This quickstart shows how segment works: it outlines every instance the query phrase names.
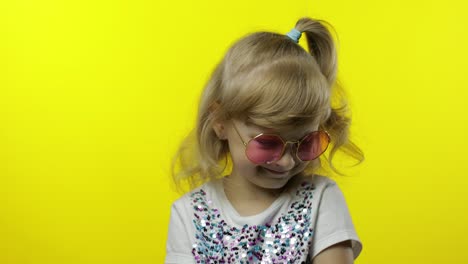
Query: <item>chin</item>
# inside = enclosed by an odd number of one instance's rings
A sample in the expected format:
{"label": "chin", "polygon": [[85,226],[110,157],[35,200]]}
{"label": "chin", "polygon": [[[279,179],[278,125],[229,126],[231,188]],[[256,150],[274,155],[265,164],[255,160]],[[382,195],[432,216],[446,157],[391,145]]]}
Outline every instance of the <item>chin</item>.
{"label": "chin", "polygon": [[267,189],[280,189],[284,187],[289,181],[292,177],[293,176],[287,175],[276,175],[272,174],[267,171],[260,169],[261,171],[259,174],[259,178],[257,183],[256,184],[261,187]]}

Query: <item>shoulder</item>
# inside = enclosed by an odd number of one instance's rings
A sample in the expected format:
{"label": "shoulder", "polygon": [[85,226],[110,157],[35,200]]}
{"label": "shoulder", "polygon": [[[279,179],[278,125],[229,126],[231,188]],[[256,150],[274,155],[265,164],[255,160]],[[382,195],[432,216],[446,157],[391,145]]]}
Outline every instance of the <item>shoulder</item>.
{"label": "shoulder", "polygon": [[306,179],[315,187],[314,192],[315,203],[317,207],[315,213],[315,229],[313,245],[311,249],[311,256],[314,257],[327,248],[335,244],[347,241],[351,241],[351,248],[353,252],[353,257],[356,258],[360,253],[362,249],[362,245],[354,227],[348,207],[344,196],[336,181],[328,177],[319,175],[315,175]]}
{"label": "shoulder", "polygon": [[196,203],[196,201],[203,200],[208,200],[215,195],[215,193],[219,187],[219,183],[217,179],[206,183],[186,193],[172,203],[172,208],[178,210],[178,211],[182,210],[187,211],[193,208],[192,204]]}
{"label": "shoulder", "polygon": [[324,198],[324,194],[332,192],[335,193],[340,191],[335,181],[328,177],[316,174],[312,175],[302,175],[298,176],[291,181],[289,185],[285,191],[294,201],[298,199],[305,201],[310,201],[316,205]]}
{"label": "shoulder", "polygon": [[[172,245],[179,244],[177,241],[183,237],[187,238],[184,240],[191,241],[193,236],[195,226],[192,224],[196,215],[206,213],[208,205],[211,198],[209,197],[214,191],[216,187],[213,183],[209,182],[186,193],[172,203],[170,214],[169,233],[169,240],[168,244]],[[191,244],[188,241],[187,245]],[[174,240],[177,240],[175,243]]]}
{"label": "shoulder", "polygon": [[316,174],[309,177],[312,184],[313,184],[318,188],[325,188],[336,185],[336,182],[332,179],[329,177]]}
{"label": "shoulder", "polygon": [[306,174],[304,175],[298,175],[296,179],[295,180],[296,183],[304,183],[304,182],[312,184],[316,186],[317,187],[323,187],[329,185],[333,185],[337,183],[332,179],[330,177],[318,174],[314,174],[310,175],[311,174]]}
{"label": "shoulder", "polygon": [[332,179],[326,176],[318,175],[319,174],[315,174],[313,175],[309,175],[299,176],[295,181],[291,187],[292,192],[293,191],[297,191],[297,190],[306,188],[312,190],[315,194],[319,194],[325,191],[326,189],[335,187],[336,189],[337,187],[337,183]]}

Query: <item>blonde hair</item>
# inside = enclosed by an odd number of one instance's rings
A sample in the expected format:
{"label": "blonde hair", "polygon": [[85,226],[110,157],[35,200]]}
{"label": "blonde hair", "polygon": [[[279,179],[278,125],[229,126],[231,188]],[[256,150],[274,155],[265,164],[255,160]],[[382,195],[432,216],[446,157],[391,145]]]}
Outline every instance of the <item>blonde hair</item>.
{"label": "blonde hair", "polygon": [[[327,151],[328,157],[322,155],[321,159],[325,159],[332,170],[342,175],[331,163],[335,153],[340,150],[362,163],[364,158],[361,149],[349,140],[349,128],[351,121],[345,95],[341,87],[335,80],[337,64],[335,45],[329,30],[325,26],[326,22],[309,18],[300,18],[294,28],[305,34],[310,53],[285,35],[271,32],[258,32],[246,35],[231,46],[222,60],[215,68],[201,95],[196,128],[185,138],[173,160],[172,171],[174,182],[179,189],[185,184],[191,189],[207,181],[221,177],[229,168],[230,164],[228,142],[220,140],[214,131],[213,126],[216,121],[232,118],[246,118],[249,122],[260,126],[277,129],[297,128],[305,125],[316,124],[330,134],[331,144]],[[312,161],[306,171],[313,171],[317,169],[317,164]]]}

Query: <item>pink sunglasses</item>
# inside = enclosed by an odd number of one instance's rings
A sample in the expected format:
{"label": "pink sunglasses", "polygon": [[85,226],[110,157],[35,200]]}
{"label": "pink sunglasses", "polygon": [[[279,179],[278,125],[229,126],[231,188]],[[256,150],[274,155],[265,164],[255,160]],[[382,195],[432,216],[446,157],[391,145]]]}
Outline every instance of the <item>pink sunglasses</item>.
{"label": "pink sunglasses", "polygon": [[330,140],[330,135],[325,130],[320,130],[311,132],[298,141],[286,141],[278,135],[261,133],[246,142],[243,139],[234,123],[233,124],[236,131],[246,148],[245,153],[248,159],[255,164],[268,164],[277,161],[282,157],[287,144],[290,143],[296,145],[296,149],[295,153],[297,158],[302,161],[310,161],[315,159],[325,152],[328,147]]}

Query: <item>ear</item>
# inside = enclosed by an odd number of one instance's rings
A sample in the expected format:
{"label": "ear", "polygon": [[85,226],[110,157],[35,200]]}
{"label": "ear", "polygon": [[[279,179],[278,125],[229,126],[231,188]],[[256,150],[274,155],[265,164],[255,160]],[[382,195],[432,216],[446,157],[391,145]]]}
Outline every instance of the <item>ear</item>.
{"label": "ear", "polygon": [[[213,129],[219,139],[224,140],[227,138],[225,134],[225,126],[223,121],[219,120],[214,122]],[[211,113],[212,114],[215,112],[219,111],[220,107],[221,107],[219,102],[217,100],[210,105],[209,110]]]}
{"label": "ear", "polygon": [[220,121],[216,121],[213,126],[213,130],[214,130],[219,139],[223,140],[227,139],[226,138],[225,126],[224,123]]}

